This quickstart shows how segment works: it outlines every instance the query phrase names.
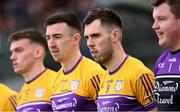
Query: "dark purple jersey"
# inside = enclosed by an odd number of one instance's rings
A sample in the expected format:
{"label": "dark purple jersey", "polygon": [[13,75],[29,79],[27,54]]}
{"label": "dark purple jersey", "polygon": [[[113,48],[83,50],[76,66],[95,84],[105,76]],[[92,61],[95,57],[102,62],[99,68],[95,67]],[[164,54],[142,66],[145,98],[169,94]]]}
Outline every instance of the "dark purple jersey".
{"label": "dark purple jersey", "polygon": [[180,86],[180,50],[177,50],[179,51],[173,52],[167,51],[162,54],[158,59],[155,66],[154,71],[154,73],[156,77],[157,83],[156,81],[155,92],[155,97],[157,101],[158,105],[158,110],[180,110]]}

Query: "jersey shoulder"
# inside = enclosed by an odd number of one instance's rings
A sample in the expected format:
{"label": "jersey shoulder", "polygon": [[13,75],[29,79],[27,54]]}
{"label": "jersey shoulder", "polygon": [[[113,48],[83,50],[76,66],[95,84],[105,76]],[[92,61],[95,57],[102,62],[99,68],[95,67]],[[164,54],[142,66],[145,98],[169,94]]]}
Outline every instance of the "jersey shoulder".
{"label": "jersey shoulder", "polygon": [[131,73],[131,77],[138,79],[143,75],[147,74],[153,77],[154,77],[154,75],[152,71],[147,67],[143,64],[143,62],[136,58],[129,56],[129,59],[128,57],[126,64],[125,62],[126,66],[125,64],[126,68],[124,68],[129,70],[127,71],[131,72],[130,75]]}
{"label": "jersey shoulder", "polygon": [[6,97],[13,95],[17,95],[17,92],[16,92],[5,85],[1,84],[0,85],[0,90],[3,92],[0,92],[0,94],[3,94],[1,95],[0,96],[8,96]]}

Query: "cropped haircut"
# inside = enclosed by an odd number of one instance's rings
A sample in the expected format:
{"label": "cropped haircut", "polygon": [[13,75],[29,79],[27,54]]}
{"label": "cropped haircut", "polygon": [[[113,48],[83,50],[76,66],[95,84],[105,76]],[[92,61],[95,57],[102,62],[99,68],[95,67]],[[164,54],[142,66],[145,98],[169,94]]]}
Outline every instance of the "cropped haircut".
{"label": "cropped haircut", "polygon": [[10,35],[8,39],[8,40],[11,44],[13,41],[17,41],[23,39],[28,39],[32,42],[37,43],[43,46],[45,51],[48,51],[48,47],[47,42],[45,38],[38,30],[34,29],[23,29],[23,30],[15,32]]}
{"label": "cropped haircut", "polygon": [[67,13],[56,13],[48,17],[44,23],[44,27],[48,27],[46,26],[51,25],[58,23],[63,23],[64,22],[65,23],[70,27],[76,30],[81,34],[82,33],[81,24],[81,23],[78,17],[74,14],[70,12],[65,12]]}
{"label": "cropped haircut", "polygon": [[86,24],[87,25],[91,23],[95,20],[98,19],[100,20],[102,25],[107,25],[114,26],[118,27],[122,29],[122,21],[120,17],[114,12],[111,10],[107,8],[96,8],[96,9],[89,11],[83,22],[83,30]]}
{"label": "cropped haircut", "polygon": [[180,0],[150,0],[150,1],[152,5],[152,6],[156,7],[162,4],[163,3],[167,3],[170,7],[170,11],[174,14],[176,18],[180,18],[180,12],[179,14],[180,8]]}

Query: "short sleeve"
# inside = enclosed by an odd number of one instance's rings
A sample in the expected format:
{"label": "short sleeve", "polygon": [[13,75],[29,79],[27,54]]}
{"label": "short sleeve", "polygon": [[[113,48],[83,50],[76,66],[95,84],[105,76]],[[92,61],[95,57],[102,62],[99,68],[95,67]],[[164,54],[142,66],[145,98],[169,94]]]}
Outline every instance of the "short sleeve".
{"label": "short sleeve", "polygon": [[154,95],[153,90],[154,92],[155,79],[154,74],[150,72],[148,73],[142,74],[137,80],[135,84],[135,89],[136,87],[135,93],[137,97],[138,102],[140,102],[146,109],[147,110],[151,110],[155,108],[156,107],[155,102]]}

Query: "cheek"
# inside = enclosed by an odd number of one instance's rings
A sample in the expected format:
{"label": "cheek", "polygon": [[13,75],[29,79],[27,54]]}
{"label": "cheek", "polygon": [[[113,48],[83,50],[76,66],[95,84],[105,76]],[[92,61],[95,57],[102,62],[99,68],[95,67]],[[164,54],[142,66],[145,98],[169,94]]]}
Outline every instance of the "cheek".
{"label": "cheek", "polygon": [[180,27],[179,28],[176,22],[172,22],[171,21],[167,22],[165,25],[165,23],[161,25],[161,28],[166,32],[164,33],[170,34],[174,34],[178,31]]}
{"label": "cheek", "polygon": [[166,28],[166,32],[165,33],[168,38],[168,39],[172,40],[176,39],[179,35],[179,29],[178,28],[180,27],[176,27],[176,25],[173,26],[175,27],[170,27]]}
{"label": "cheek", "polygon": [[110,42],[103,42],[99,47],[102,52],[107,52],[110,48],[111,50],[111,47]]}
{"label": "cheek", "polygon": [[29,52],[31,53],[27,53],[23,55],[22,54],[21,61],[25,63],[27,62],[28,63],[34,61],[35,61],[33,52]]}

